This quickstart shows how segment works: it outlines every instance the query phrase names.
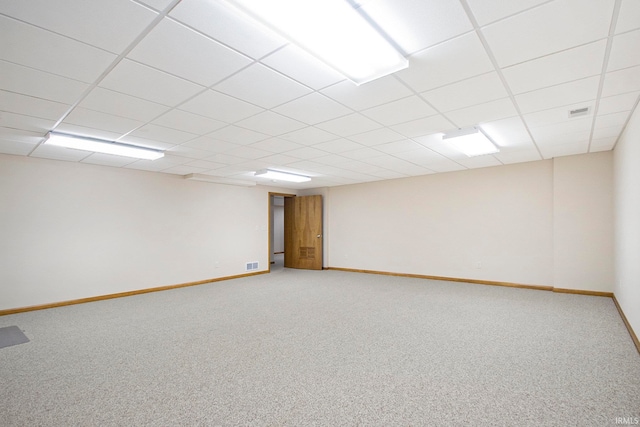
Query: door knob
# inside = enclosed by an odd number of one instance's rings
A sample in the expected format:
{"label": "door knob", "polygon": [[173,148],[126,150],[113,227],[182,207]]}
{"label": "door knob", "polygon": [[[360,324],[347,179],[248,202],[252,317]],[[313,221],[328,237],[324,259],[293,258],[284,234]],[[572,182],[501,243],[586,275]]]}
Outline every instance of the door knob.
{"label": "door knob", "polygon": [[317,238],[321,238],[321,235],[319,234],[318,233]]}

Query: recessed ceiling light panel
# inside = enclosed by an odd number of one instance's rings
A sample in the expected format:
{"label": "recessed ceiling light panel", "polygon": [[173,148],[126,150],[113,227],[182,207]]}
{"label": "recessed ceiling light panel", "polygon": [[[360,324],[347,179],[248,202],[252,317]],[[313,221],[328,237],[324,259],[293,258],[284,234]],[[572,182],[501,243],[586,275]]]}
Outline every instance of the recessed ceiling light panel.
{"label": "recessed ceiling light panel", "polygon": [[362,84],[408,67],[408,60],[350,4],[344,0],[303,1],[297,0],[225,0],[228,4],[259,22],[307,51],[344,75],[357,84]]}
{"label": "recessed ceiling light panel", "polygon": [[46,136],[44,144],[49,145],[86,151],[150,160],[155,160],[164,156],[162,151],[121,143],[61,133],[53,132],[49,132]]}
{"label": "recessed ceiling light panel", "polygon": [[259,178],[264,178],[273,180],[278,181],[285,181],[299,183],[304,182],[308,182],[312,178],[305,176],[286,172],[267,169],[256,171],[254,175]]}

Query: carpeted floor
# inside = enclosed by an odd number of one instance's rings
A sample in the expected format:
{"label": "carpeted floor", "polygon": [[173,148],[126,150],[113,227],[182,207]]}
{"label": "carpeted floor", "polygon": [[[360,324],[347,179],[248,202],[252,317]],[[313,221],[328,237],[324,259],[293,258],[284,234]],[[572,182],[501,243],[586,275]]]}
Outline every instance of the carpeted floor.
{"label": "carpeted floor", "polygon": [[640,417],[640,358],[610,298],[344,272],[278,269],[271,274],[87,304],[0,317],[0,326],[17,325],[32,341],[0,349],[0,426],[140,426],[207,425],[238,426],[614,426],[621,418]]}

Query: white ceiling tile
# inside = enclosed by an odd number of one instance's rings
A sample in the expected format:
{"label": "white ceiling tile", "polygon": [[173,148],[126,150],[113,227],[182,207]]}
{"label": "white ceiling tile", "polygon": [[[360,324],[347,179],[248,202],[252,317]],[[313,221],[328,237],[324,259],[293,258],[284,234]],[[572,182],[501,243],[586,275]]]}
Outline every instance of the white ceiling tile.
{"label": "white ceiling tile", "polygon": [[[214,153],[212,151],[195,148],[182,144],[184,145],[178,145],[168,149],[166,152],[173,155],[193,159],[203,159],[210,156]],[[226,143],[223,144],[229,145],[225,148],[218,151],[223,151],[230,148],[232,144]]]}
{"label": "white ceiling tile", "polygon": [[525,146],[530,147],[532,143],[531,137],[528,132],[521,118],[519,117],[514,117],[485,123],[482,124],[481,129],[490,137],[492,141],[502,149],[506,147],[521,147]]}
{"label": "white ceiling tile", "polygon": [[569,111],[582,108],[589,108],[587,115],[579,116],[579,120],[593,117],[593,112],[595,101],[590,101],[577,104],[549,109],[533,113],[525,114],[523,117],[528,126],[532,128],[539,127],[551,124],[567,122],[574,119],[569,118]]}
{"label": "white ceiling tile", "polygon": [[383,154],[381,151],[371,148],[366,147],[362,147],[357,149],[348,151],[342,153],[340,155],[350,159],[359,160],[364,160],[375,157],[379,157]]}
{"label": "white ceiling tile", "polygon": [[568,135],[577,135],[580,133],[586,133],[587,140],[589,131],[590,133],[593,118],[587,117],[585,118],[578,118],[568,119],[564,122],[560,122],[538,127],[531,127],[531,132],[536,141],[540,143],[543,142],[561,140],[568,138]]}
{"label": "white ceiling tile", "polygon": [[207,171],[207,169],[193,166],[183,165],[177,165],[179,166],[174,166],[163,170],[163,173],[166,173],[178,175],[186,175],[194,173],[202,173]]}
{"label": "white ceiling tile", "polygon": [[524,114],[556,107],[594,100],[597,96],[600,79],[599,75],[586,78],[533,91],[516,95],[515,98],[520,110]]}
{"label": "white ceiling tile", "polygon": [[137,97],[168,106],[175,106],[183,102],[204,89],[204,87],[135,62],[124,59],[101,81],[100,86],[112,90]]}
{"label": "white ceiling tile", "polygon": [[246,101],[264,108],[272,108],[278,105],[282,104],[309,93],[310,89],[281,74],[266,67],[260,64],[254,64],[213,87],[219,91]]}
{"label": "white ceiling tile", "polygon": [[425,99],[441,112],[446,112],[507,97],[509,95],[496,72],[493,72],[474,77],[430,91],[422,93]]}
{"label": "white ceiling tile", "polygon": [[[83,0],[65,0],[64,3],[45,0],[31,0],[29,1],[11,1],[3,2],[2,7],[3,13],[82,42],[102,48],[115,53],[121,53],[153,20],[158,14],[145,7],[128,0],[117,0],[90,2]],[[118,19],[108,19],[115,16]]]}
{"label": "white ceiling tile", "polygon": [[470,33],[433,47],[414,55],[409,58],[409,67],[395,74],[417,92],[422,92],[452,83],[467,78],[493,71],[494,67],[476,33]]}
{"label": "white ceiling tile", "polygon": [[370,174],[378,178],[385,179],[392,179],[405,178],[409,176],[409,175],[404,174],[394,171],[384,169],[379,172],[373,172]]}
{"label": "white ceiling tile", "polygon": [[81,95],[89,86],[85,83],[59,76],[0,60],[0,73],[3,77],[0,80],[0,89],[12,92],[67,104],[71,104],[77,101]]}
{"label": "white ceiling tile", "polygon": [[175,0],[137,0],[140,2],[158,11],[162,11],[174,1]]}
{"label": "white ceiling tile", "polygon": [[382,126],[360,114],[355,113],[318,124],[317,127],[325,130],[339,136],[345,137],[382,127]]}
{"label": "white ceiling tile", "polygon": [[526,162],[542,160],[541,156],[536,149],[530,149],[526,150],[519,150],[507,152],[501,152],[494,155],[497,158],[504,164],[509,164]]}
{"label": "white ceiling tile", "polygon": [[194,160],[184,164],[186,165],[184,166],[190,166],[197,167],[209,170],[214,170],[225,166],[224,164],[220,163],[213,162],[205,160],[199,160],[201,159],[197,160]]}
{"label": "white ceiling tile", "polygon": [[457,149],[454,145],[443,139],[443,133],[434,133],[436,134],[426,135],[422,137],[416,138],[416,142],[419,142],[423,146],[434,152],[439,154],[453,161],[457,161],[457,159],[468,157]]}
{"label": "white ceiling tile", "polygon": [[469,169],[487,167],[499,166],[503,164],[494,156],[492,155],[484,155],[480,156],[470,157],[458,159],[456,162]]}
{"label": "white ceiling tile", "polygon": [[273,154],[273,153],[248,146],[243,146],[227,151],[225,154],[236,157],[239,157],[245,159],[257,159],[269,156]]}
{"label": "white ceiling tile", "polygon": [[389,154],[395,154],[403,152],[413,151],[423,149],[421,145],[411,140],[406,139],[397,141],[376,145],[375,149],[381,152]]}
{"label": "white ceiling tile", "polygon": [[592,140],[589,151],[592,152],[605,151],[612,150],[615,146],[617,139],[616,137],[608,137],[610,138],[596,139]]}
{"label": "white ceiling tile", "polygon": [[549,0],[511,0],[507,2],[500,0],[467,0],[472,12],[480,26],[484,26],[492,22],[521,12],[547,2]]}
{"label": "white ceiling tile", "polygon": [[0,58],[4,60],[88,83],[93,83],[115,59],[116,55],[57,34],[0,15],[0,38],[4,40],[0,45]]}
{"label": "white ceiling tile", "polygon": [[564,156],[582,154],[587,153],[588,149],[588,142],[575,142],[573,143],[565,144],[561,144],[546,146],[541,147],[542,156],[546,159]]}
{"label": "white ceiling tile", "polygon": [[278,136],[307,126],[304,123],[297,121],[271,111],[265,111],[258,114],[242,120],[236,123],[236,125],[245,128],[273,136]]}
{"label": "white ceiling tile", "polygon": [[275,108],[274,111],[308,124],[316,124],[349,114],[353,111],[346,107],[319,93],[314,92],[309,94]]}
{"label": "white ceiling tile", "polygon": [[13,129],[0,127],[0,140],[7,142],[14,142],[21,143],[33,146],[43,141],[44,136],[42,133],[22,130]]}
{"label": "white ceiling tile", "polygon": [[601,96],[606,97],[640,90],[640,66],[638,66],[629,68],[606,73],[605,79]]}
{"label": "white ceiling tile", "polygon": [[640,65],[640,54],[634,55],[630,55],[629,52],[640,52],[640,30],[636,30],[631,32],[615,36],[613,42],[607,66],[607,71],[611,71],[634,66]]}
{"label": "white ceiling tile", "polygon": [[144,124],[142,122],[122,117],[83,108],[75,108],[65,119],[63,123],[67,123],[82,126],[89,128],[94,128],[119,134],[125,134]]}
{"label": "white ceiling tile", "polygon": [[[509,86],[514,94],[522,93],[600,74],[602,69],[602,65],[606,43],[605,39],[597,42],[575,48],[503,69],[503,73]],[[554,70],[553,74],[548,70]]]}
{"label": "white ceiling tile", "polygon": [[595,129],[606,128],[617,126],[623,126],[628,120],[630,115],[630,111],[626,112],[621,112],[603,115],[597,115],[595,122]]}
{"label": "white ceiling tile", "polygon": [[624,111],[629,111],[633,109],[640,95],[640,91],[636,91],[608,97],[601,98],[598,108],[598,114],[609,114]]}
{"label": "white ceiling tile", "polygon": [[208,0],[183,0],[171,11],[170,16],[247,55],[253,58],[260,58],[286,44],[285,40],[260,26],[256,25],[253,21],[233,11],[222,3]]}
{"label": "white ceiling tile", "polygon": [[318,59],[296,46],[290,44],[266,57],[261,59],[261,62],[299,82],[312,88],[318,90],[345,79],[345,77]]}
{"label": "white ceiling tile", "polygon": [[517,115],[517,111],[514,106],[510,98],[505,98],[492,101],[486,103],[449,112],[445,115],[459,127],[465,127],[515,116]]}
{"label": "white ceiling tile", "polygon": [[431,170],[396,157],[390,156],[384,156],[380,157],[375,157],[367,160],[366,162],[370,164],[406,175],[410,176],[423,175],[431,173],[433,172]]}
{"label": "white ceiling tile", "polygon": [[426,118],[416,120],[392,126],[393,130],[409,138],[417,137],[451,129],[457,127],[445,117],[441,115],[437,115]]}
{"label": "white ceiling tile", "polygon": [[181,164],[188,163],[191,159],[165,153],[165,156],[159,159],[153,160],[139,160],[125,166],[125,168],[135,169],[149,171],[161,171]]}
{"label": "white ceiling tile", "polygon": [[133,163],[138,160],[128,157],[98,153],[94,153],[86,157],[80,161],[83,163],[106,166],[121,167]]}
{"label": "white ceiling tile", "polygon": [[297,161],[300,159],[282,154],[273,155],[261,158],[260,161],[265,163],[267,168],[275,166],[281,166],[289,164]]}
{"label": "white ceiling tile", "polygon": [[[547,55],[606,38],[608,34],[614,4],[614,0],[601,0],[584,8],[583,0],[556,0],[482,28],[483,33],[499,65],[504,67]],[[567,22],[571,22],[571,30],[567,30]]]}
{"label": "white ceiling tile", "polygon": [[92,110],[146,122],[158,116],[169,109],[167,106],[145,100],[132,96],[127,95],[104,88],[96,87],[83,99],[79,106],[85,108]]}
{"label": "white ceiling tile", "polygon": [[229,123],[233,123],[256,114],[265,110],[261,108],[243,101],[212,90],[208,90],[179,106],[179,109]]}
{"label": "white ceiling tile", "polygon": [[43,135],[52,129],[55,124],[56,120],[44,119],[26,115],[0,111],[0,127],[19,130],[35,132],[39,133]]}
{"label": "white ceiling tile", "polygon": [[427,2],[420,0],[372,0],[365,3],[362,7],[366,15],[379,25],[383,30],[407,55],[474,29],[460,3],[447,0],[431,0]]}
{"label": "white ceiling tile", "polygon": [[594,129],[592,137],[595,140],[607,138],[617,138],[623,130],[622,124],[617,126],[607,127],[601,127]]}
{"label": "white ceiling tile", "polygon": [[226,123],[195,114],[180,110],[174,109],[164,114],[153,121],[154,124],[190,133],[194,133],[200,135],[206,134],[226,126]]}
{"label": "white ceiling tile", "polygon": [[350,136],[349,139],[364,145],[367,146],[372,146],[395,141],[401,140],[405,138],[405,136],[388,128],[382,128],[362,133]]}
{"label": "white ceiling tile", "polygon": [[424,147],[418,145],[419,148],[408,151],[404,151],[396,153],[394,153],[394,156],[399,158],[428,168],[429,167],[425,165],[430,165],[445,160],[445,157],[438,153],[425,147]]}
{"label": "white ceiling tile", "polygon": [[248,145],[269,138],[269,135],[268,135],[243,128],[231,125],[224,128],[222,128],[206,135],[207,137],[242,145]]}
{"label": "white ceiling tile", "polygon": [[358,110],[372,107],[412,95],[411,91],[392,76],[387,76],[359,86],[348,80],[343,81],[322,90],[321,92],[333,99],[353,109]]}
{"label": "white ceiling tile", "polygon": [[337,137],[333,134],[323,130],[316,127],[311,126],[280,136],[281,138],[297,143],[305,145],[311,145],[331,140]]}
{"label": "white ceiling tile", "polygon": [[70,105],[56,102],[34,97],[6,91],[0,91],[0,111],[11,111],[17,114],[21,114],[45,119],[56,120],[60,118],[70,107]]}
{"label": "white ceiling tile", "polygon": [[418,96],[415,95],[365,110],[362,113],[368,117],[386,126],[388,126],[413,120],[420,118],[431,116],[437,113],[431,106]]}
{"label": "white ceiling tile", "polygon": [[316,157],[313,161],[329,166],[334,166],[339,167],[339,165],[343,163],[347,162],[352,159],[346,156],[334,154],[324,155],[326,156]]}
{"label": "white ceiling tile", "polygon": [[621,6],[615,30],[617,34],[635,29],[640,28],[640,3],[636,0],[622,0]]}
{"label": "white ceiling tile", "polygon": [[315,145],[312,147],[320,149],[329,153],[337,154],[343,152],[357,149],[362,147],[362,145],[344,138],[340,138],[335,140],[321,143]]}
{"label": "white ceiling tile", "polygon": [[162,70],[169,73],[205,86],[210,86],[238,71],[252,62],[249,58],[234,51],[223,45],[172,20],[165,18],[129,53],[128,57],[132,59]]}
{"label": "white ceiling tile", "polygon": [[[227,154],[219,153],[206,158],[204,159],[206,160],[218,163],[230,165],[234,165],[242,163],[248,160],[245,158],[234,156]],[[241,147],[236,147],[239,148]]]}
{"label": "white ceiling tile", "polygon": [[[184,143],[171,149],[176,151],[176,154],[181,155],[182,146],[186,150],[192,149],[203,150],[209,152],[205,157],[209,156],[213,153],[221,153],[238,147],[238,144],[233,143],[211,138],[203,136]],[[185,154],[186,157],[192,157],[192,155]],[[203,158],[202,156],[197,158]]]}
{"label": "white ceiling tile", "polygon": [[130,133],[128,137],[138,137],[173,144],[179,144],[188,141],[197,137],[198,135],[166,127],[153,124],[146,124]]}
{"label": "white ceiling tile", "polygon": [[284,154],[295,157],[301,159],[306,159],[304,160],[313,159],[319,157],[325,156],[330,153],[311,147],[305,147],[285,152]]}

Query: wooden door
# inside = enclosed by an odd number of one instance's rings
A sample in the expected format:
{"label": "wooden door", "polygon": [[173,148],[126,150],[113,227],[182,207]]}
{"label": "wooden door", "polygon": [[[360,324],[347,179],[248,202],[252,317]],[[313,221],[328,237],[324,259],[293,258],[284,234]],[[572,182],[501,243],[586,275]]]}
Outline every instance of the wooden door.
{"label": "wooden door", "polygon": [[322,270],[323,243],[322,226],[322,195],[315,196],[285,197],[284,220],[285,224],[284,229],[285,250],[284,267],[292,268]]}

